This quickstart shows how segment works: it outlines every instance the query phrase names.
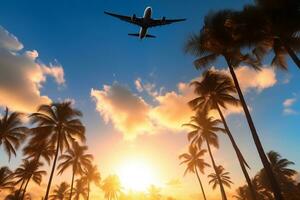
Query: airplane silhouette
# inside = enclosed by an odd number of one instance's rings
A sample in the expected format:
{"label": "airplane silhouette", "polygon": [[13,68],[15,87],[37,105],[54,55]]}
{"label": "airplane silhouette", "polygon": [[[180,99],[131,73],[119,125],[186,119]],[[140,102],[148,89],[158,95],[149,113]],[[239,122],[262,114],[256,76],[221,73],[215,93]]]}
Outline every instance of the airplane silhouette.
{"label": "airplane silhouette", "polygon": [[132,16],[125,16],[112,13],[104,11],[105,14],[112,16],[124,21],[137,25],[141,27],[139,33],[134,34],[130,33],[127,35],[132,36],[139,37],[140,39],[147,38],[155,38],[156,36],[148,34],[147,33],[148,28],[165,25],[171,24],[177,22],[185,21],[187,19],[167,19],[164,17],[161,18],[163,19],[152,19],[152,9],[151,7],[147,7],[144,12],[143,18],[142,16],[141,18],[137,17],[134,13]]}

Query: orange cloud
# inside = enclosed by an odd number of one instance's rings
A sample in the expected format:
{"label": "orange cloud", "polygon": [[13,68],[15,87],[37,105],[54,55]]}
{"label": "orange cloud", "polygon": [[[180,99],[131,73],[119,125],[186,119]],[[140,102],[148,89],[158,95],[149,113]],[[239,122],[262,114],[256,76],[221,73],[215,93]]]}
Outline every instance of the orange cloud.
{"label": "orange cloud", "polygon": [[143,99],[134,94],[127,88],[117,84],[111,85],[113,86],[104,85],[103,89],[101,90],[92,89],[91,92],[92,97],[96,103],[96,108],[107,123],[110,121],[114,124],[115,128],[122,132],[125,139],[134,139],[137,135],[145,133],[149,133],[152,128],[152,124],[148,115],[150,107]]}
{"label": "orange cloud", "polygon": [[38,52],[34,50],[23,53],[18,52],[23,49],[23,45],[19,42],[17,38],[0,26],[0,106],[7,106],[12,109],[24,112],[31,112],[35,110],[38,105],[51,102],[51,99],[47,96],[41,95],[40,90],[43,84],[46,80],[47,76],[52,76],[58,84],[62,84],[65,82],[63,69],[60,65],[56,66],[51,65],[47,66],[37,61]]}

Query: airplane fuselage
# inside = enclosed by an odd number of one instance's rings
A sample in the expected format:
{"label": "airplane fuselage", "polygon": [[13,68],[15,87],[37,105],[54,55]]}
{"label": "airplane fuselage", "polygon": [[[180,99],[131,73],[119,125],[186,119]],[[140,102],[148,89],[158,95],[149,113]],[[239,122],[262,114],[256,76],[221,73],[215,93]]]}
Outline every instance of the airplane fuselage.
{"label": "airplane fuselage", "polygon": [[139,37],[141,39],[143,39],[147,34],[148,27],[147,25],[149,20],[151,20],[152,13],[152,9],[151,7],[147,7],[144,12],[143,19],[143,23],[145,25],[140,28]]}

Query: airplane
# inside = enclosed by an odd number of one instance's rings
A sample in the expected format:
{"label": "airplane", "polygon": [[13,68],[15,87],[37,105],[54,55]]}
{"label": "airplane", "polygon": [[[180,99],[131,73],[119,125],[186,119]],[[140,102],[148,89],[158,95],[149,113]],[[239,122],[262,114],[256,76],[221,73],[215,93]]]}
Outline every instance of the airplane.
{"label": "airplane", "polygon": [[134,14],[131,16],[125,16],[112,13],[104,11],[104,13],[113,17],[115,17],[121,20],[137,25],[141,27],[139,33],[133,34],[134,33],[130,33],[127,35],[132,36],[139,37],[140,39],[147,38],[156,38],[156,36],[148,34],[147,35],[148,28],[165,25],[171,24],[177,22],[185,21],[187,19],[166,19],[166,17],[162,17],[162,19],[152,19],[152,8],[150,7],[146,7],[143,17],[140,18],[138,17]]}

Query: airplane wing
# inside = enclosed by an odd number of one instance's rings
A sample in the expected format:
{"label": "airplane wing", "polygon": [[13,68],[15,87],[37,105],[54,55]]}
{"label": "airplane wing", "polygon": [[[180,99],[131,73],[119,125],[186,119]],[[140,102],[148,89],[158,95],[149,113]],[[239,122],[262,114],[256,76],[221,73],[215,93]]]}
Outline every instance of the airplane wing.
{"label": "airplane wing", "polygon": [[135,17],[135,15],[131,16],[133,17],[127,16],[125,16],[112,13],[104,11],[104,13],[113,17],[115,17],[123,21],[125,21],[129,23],[135,24],[136,25],[141,26],[142,22],[142,19],[140,18]]}
{"label": "airplane wing", "polygon": [[179,22],[185,21],[187,19],[167,19],[161,18],[163,19],[152,19],[150,23],[150,27],[152,27],[166,25],[174,23]]}

